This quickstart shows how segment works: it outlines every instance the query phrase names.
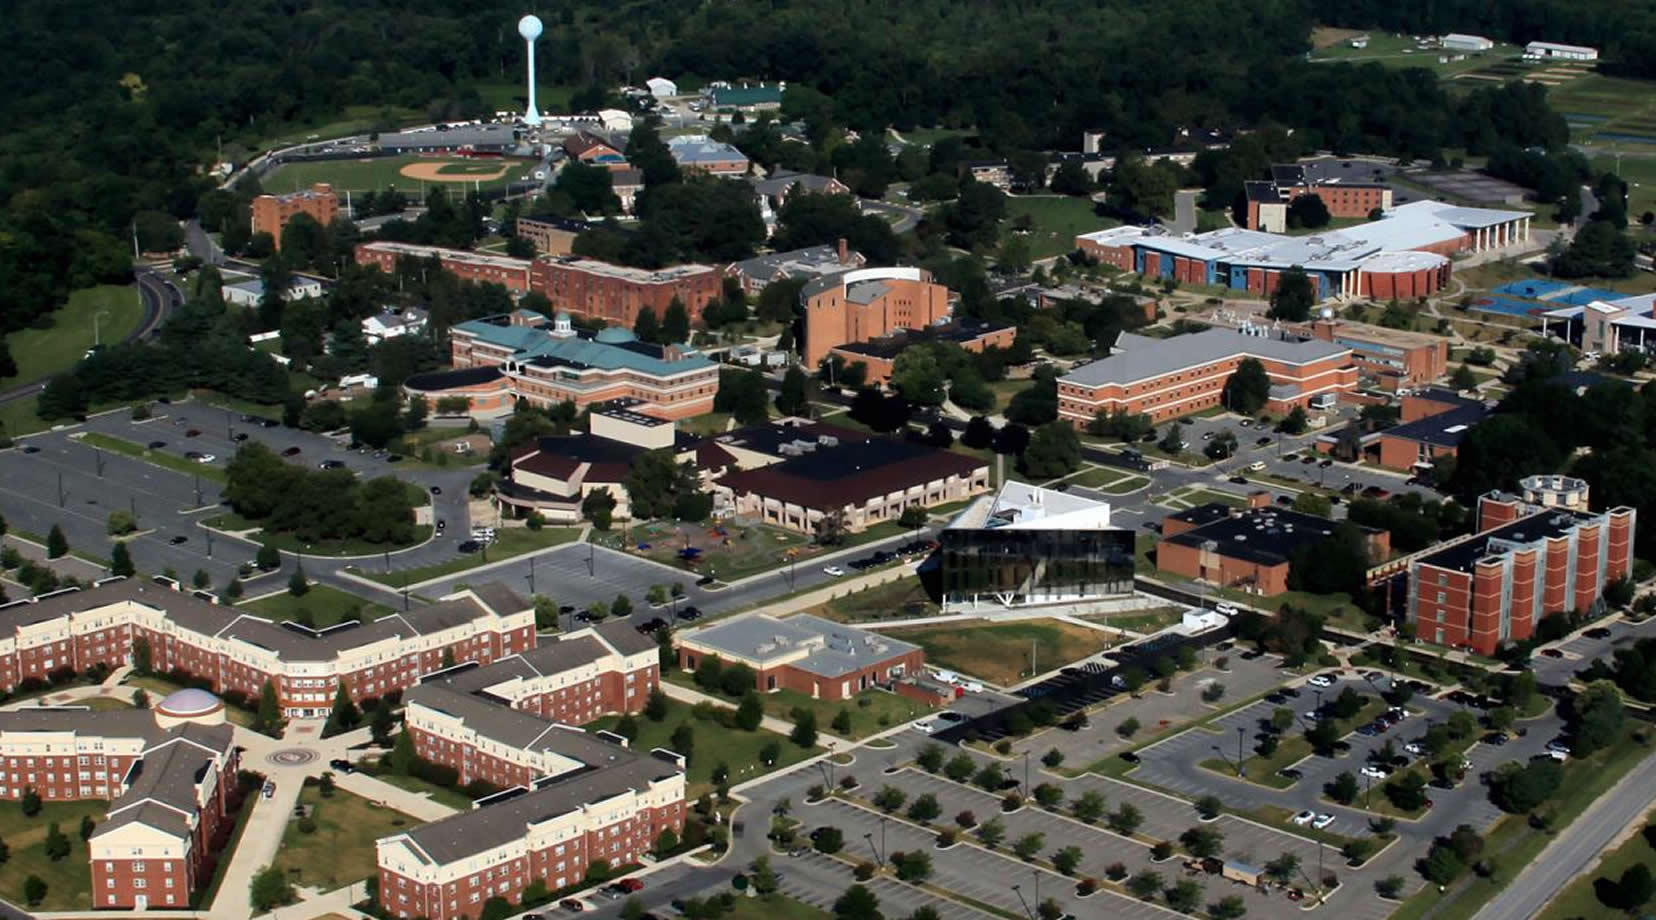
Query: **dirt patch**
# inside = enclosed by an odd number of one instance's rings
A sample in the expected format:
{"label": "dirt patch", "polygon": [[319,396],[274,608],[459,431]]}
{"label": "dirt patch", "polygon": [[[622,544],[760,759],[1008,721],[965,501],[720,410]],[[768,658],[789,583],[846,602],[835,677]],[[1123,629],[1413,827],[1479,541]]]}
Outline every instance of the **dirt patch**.
{"label": "dirt patch", "polygon": [[[490,172],[443,172],[444,168],[458,164],[458,160],[414,163],[402,167],[398,172],[405,177],[422,181],[466,183],[471,182],[492,182],[505,176],[510,171],[510,165],[504,164]],[[462,165],[475,166],[475,162],[467,162]]]}
{"label": "dirt patch", "polygon": [[921,645],[926,651],[927,662],[1001,686],[1008,686],[1029,675],[1033,645],[1038,671],[1045,672],[1109,648],[1116,636],[1108,632],[1054,619],[1032,619],[993,623],[986,621],[959,621],[931,626],[880,630],[884,635]]}
{"label": "dirt patch", "polygon": [[1311,42],[1314,48],[1324,48],[1336,45],[1367,33],[1361,30],[1347,29],[1328,27],[1315,27],[1311,35]]}

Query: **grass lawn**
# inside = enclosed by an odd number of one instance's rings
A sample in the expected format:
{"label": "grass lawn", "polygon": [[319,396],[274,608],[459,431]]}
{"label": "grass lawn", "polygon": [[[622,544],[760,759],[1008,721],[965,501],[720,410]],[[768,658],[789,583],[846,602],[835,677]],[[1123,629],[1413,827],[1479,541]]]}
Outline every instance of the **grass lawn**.
{"label": "grass lawn", "polygon": [[[1525,815],[1507,815],[1486,834],[1483,856],[1508,870],[1487,879],[1464,877],[1441,894],[1430,884],[1408,899],[1392,916],[1392,920],[1468,920],[1504,886],[1510,883],[1511,874],[1533,861],[1553,838],[1549,833],[1531,827]],[[1579,817],[1597,798],[1613,786],[1632,767],[1651,752],[1648,747],[1633,740],[1631,732],[1620,743],[1589,757],[1569,759],[1565,764],[1565,775],[1558,795],[1548,803],[1554,829],[1561,830]],[[1591,911],[1586,916],[1609,916],[1609,912]]]}
{"label": "grass lawn", "polygon": [[391,611],[387,607],[371,602],[329,585],[313,584],[303,596],[295,597],[285,591],[239,605],[244,610],[279,621],[299,621],[301,611],[308,611],[311,621],[317,629],[336,625],[358,609],[365,611],[370,621]]}
{"label": "grass lawn", "polygon": [[545,527],[538,532],[524,528],[505,528],[497,531],[497,540],[487,551],[463,555],[448,561],[427,566],[384,572],[382,566],[356,566],[351,569],[358,574],[391,587],[397,588],[464,571],[508,558],[549,548],[573,541],[579,537],[580,529]]}
{"label": "grass lawn", "polygon": [[[18,803],[7,802],[0,806],[0,836],[10,848],[10,858],[0,866],[0,896],[20,905],[26,904],[23,894],[24,881],[31,875],[38,875],[47,885],[47,895],[38,908],[45,910],[85,910],[91,908],[90,875],[87,844],[79,839],[78,832],[83,815],[101,823],[109,808],[108,802],[90,800],[70,803],[47,803],[35,818],[24,816]],[[53,821],[71,841],[70,855],[57,862],[45,856],[45,838]]]}
{"label": "grass lawn", "polygon": [[1026,236],[1032,259],[1041,259],[1064,254],[1075,249],[1075,236],[1117,225],[1118,221],[1097,216],[1091,199],[1066,196],[1008,196],[1006,200],[1005,220],[1002,225],[1004,239],[1014,232],[1012,228],[1021,216],[1027,215],[1033,220],[1033,228]]}
{"label": "grass lawn", "polygon": [[[334,540],[306,544],[293,534],[265,532],[257,522],[232,512],[206,519],[203,523],[207,526],[230,532],[258,531],[248,536],[252,539],[272,545],[284,552],[321,556],[370,556],[406,548],[405,546],[373,543],[358,539]],[[414,539],[408,546],[418,545],[426,541],[433,533],[430,525],[419,525],[414,528]]]}
{"label": "grass lawn", "polygon": [[437,803],[460,811],[471,810],[474,801],[455,789],[436,785],[421,778],[390,773],[383,774],[372,774],[375,778],[388,784],[418,794],[424,794]]}
{"label": "grass lawn", "polygon": [[[694,799],[716,788],[710,776],[721,761],[729,767],[729,783],[733,785],[798,762],[821,749],[804,750],[783,736],[761,729],[753,732],[727,727],[715,721],[699,719],[692,713],[692,707],[677,701],[670,701],[667,715],[660,723],[641,716],[635,718],[640,732],[630,747],[641,754],[656,748],[672,749],[671,736],[682,723],[690,725],[693,732],[693,742],[688,765],[688,799]],[[766,767],[759,762],[759,750],[772,740],[780,744],[780,755],[775,765]],[[619,718],[611,715],[585,726],[587,730],[613,729]]]}
{"label": "grass lawn", "polygon": [[668,566],[684,568],[679,552],[688,548],[700,551],[693,561],[695,569],[685,568],[686,580],[694,580],[696,572],[714,574],[721,581],[730,581],[786,565],[789,553],[794,553],[800,565],[826,550],[811,545],[808,535],[762,525],[732,526],[722,530],[667,522],[650,522],[630,529],[615,539],[627,541],[620,548]]}
{"label": "grass lawn", "polygon": [[[1595,882],[1600,878],[1619,879],[1622,873],[1637,863],[1656,864],[1656,850],[1644,833],[1636,831],[1621,844],[1602,854],[1597,864],[1589,871],[1577,877],[1538,915],[1537,920],[1572,920],[1576,918],[1614,914],[1615,908],[1600,901],[1595,890]],[[1646,815],[1647,820],[1656,815]]]}
{"label": "grass lawn", "polygon": [[[762,695],[765,714],[792,722],[795,708],[805,708],[815,713],[819,729],[856,740],[933,712],[934,708],[884,690],[872,689],[861,692],[846,702],[814,699],[796,691],[784,689]],[[831,723],[843,709],[850,715],[852,730],[844,733],[833,731]],[[706,693],[695,684],[691,674],[675,670],[669,677],[673,682]]]}
{"label": "grass lawn", "polygon": [[886,618],[914,618],[935,615],[941,611],[939,606],[917,576],[907,575],[895,580],[835,598],[807,612],[839,622],[861,622]]}
{"label": "grass lawn", "polygon": [[310,807],[315,826],[314,833],[303,833],[296,818],[287,824],[276,862],[296,884],[331,890],[373,875],[377,872],[375,843],[376,839],[419,825],[419,821],[403,813],[377,805],[367,799],[337,788],[330,798],[323,798],[317,787],[307,785],[301,793],[300,803]]}
{"label": "grass lawn", "polygon": [[[488,188],[500,187],[532,166],[527,162],[517,159],[473,161],[411,155],[287,163],[262,180],[264,188],[275,195],[305,188],[317,182],[331,183],[337,193],[348,189],[356,192],[377,191],[392,187],[418,195],[422,185],[420,180],[402,175],[401,168],[414,164],[456,163],[474,167],[489,167],[482,175],[491,176],[504,165],[506,172],[500,179],[480,179],[481,185]],[[469,180],[464,183],[443,183],[458,191],[470,191],[472,186]]]}
{"label": "grass lawn", "polygon": [[[71,291],[66,304],[50,315],[55,324],[49,329],[25,328],[8,334],[6,339],[18,368],[16,377],[0,378],[7,387],[37,381],[71,368],[94,343],[94,321],[96,317],[98,338],[104,343],[118,342],[137,327],[144,314],[135,287],[120,285],[103,285]],[[28,404],[31,415],[36,401],[32,397],[19,401]]]}
{"label": "grass lawn", "polygon": [[686,419],[679,422],[680,429],[688,434],[701,437],[712,436],[726,432],[731,417],[729,413],[717,412],[711,412],[706,414]]}
{"label": "grass lawn", "polygon": [[1007,623],[971,625],[971,621],[934,626],[884,630],[883,634],[920,645],[925,649],[928,662],[1002,686],[1010,685],[1030,673],[1030,652],[1033,644],[1038,672],[1050,670],[1099,652],[1110,646],[1110,633],[1052,619],[1036,619]]}
{"label": "grass lawn", "polygon": [[112,697],[94,697],[77,701],[75,705],[83,705],[93,711],[114,711],[130,709],[132,705],[128,700]]}
{"label": "grass lawn", "polygon": [[1414,39],[1407,35],[1393,35],[1381,30],[1373,30],[1365,33],[1370,38],[1366,48],[1354,48],[1345,40],[1313,50],[1310,60],[1320,62],[1378,63],[1389,68],[1426,68],[1445,78],[1502,63],[1522,52],[1515,46],[1498,43],[1489,52],[1466,53],[1463,60],[1438,63],[1439,55],[1445,55],[1452,59],[1458,52],[1446,52],[1435,48],[1419,49]]}
{"label": "grass lawn", "polygon": [[1143,633],[1154,633],[1164,628],[1181,622],[1184,608],[1176,606],[1135,611],[1119,614],[1101,614],[1088,616],[1086,619],[1116,628]]}
{"label": "grass lawn", "polygon": [[205,464],[195,462],[162,450],[149,450],[144,445],[96,432],[85,432],[78,440],[89,446],[137,458],[149,464],[190,476],[199,475],[202,479],[222,484],[228,480],[224,469]]}
{"label": "grass lawn", "polygon": [[[738,898],[734,909],[721,915],[726,920],[832,920],[828,913],[798,901],[776,894],[754,898]],[[773,860],[773,868],[777,867]]]}

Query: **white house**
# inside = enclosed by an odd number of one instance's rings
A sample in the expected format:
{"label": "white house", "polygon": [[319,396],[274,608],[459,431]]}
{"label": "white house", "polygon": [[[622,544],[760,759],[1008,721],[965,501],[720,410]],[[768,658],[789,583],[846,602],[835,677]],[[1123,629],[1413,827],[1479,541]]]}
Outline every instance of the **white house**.
{"label": "white house", "polygon": [[[261,280],[256,278],[225,285],[221,290],[226,304],[248,307],[257,306],[264,296],[264,286]],[[284,300],[289,302],[322,296],[324,289],[320,280],[303,277],[295,277],[290,283]]]}
{"label": "white house", "polygon": [[646,86],[652,96],[659,100],[678,95],[678,88],[674,81],[661,77],[653,77],[646,80]]}
{"label": "white house", "polygon": [[377,344],[387,339],[408,335],[418,335],[426,329],[427,319],[426,311],[410,307],[395,312],[387,311],[367,318],[361,321],[361,326],[364,337],[370,345]]}

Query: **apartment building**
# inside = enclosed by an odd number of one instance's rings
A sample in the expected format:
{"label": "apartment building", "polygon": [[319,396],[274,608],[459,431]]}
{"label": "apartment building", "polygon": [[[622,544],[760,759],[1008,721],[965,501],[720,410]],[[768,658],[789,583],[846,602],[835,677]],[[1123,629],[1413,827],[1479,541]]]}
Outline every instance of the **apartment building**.
{"label": "apartment building", "polygon": [[81,671],[99,663],[117,667],[131,662],[135,643],[145,641],[155,671],[181,670],[210,681],[218,693],[235,692],[256,699],[267,682],[274,686],[284,715],[294,718],[326,717],[341,683],[355,701],[407,689],[427,674],[443,669],[446,654],[457,662],[491,663],[535,647],[534,615],[528,602],[500,583],[484,584],[443,597],[440,601],[366,623],[348,622],[323,630],[272,621],[218,605],[175,588],[169,580],[108,579],[86,590],[70,589],[0,607],[0,686],[10,690],[26,679],[41,680],[63,668]]}
{"label": "apartment building", "polygon": [[567,725],[582,725],[607,715],[640,713],[652,691],[660,685],[659,650],[656,641],[639,633],[627,620],[618,620],[554,636],[522,654],[446,677],[445,683],[456,690],[481,694],[539,718]]}
{"label": "apartment building", "polygon": [[610,325],[632,329],[642,309],[649,308],[661,319],[675,298],[684,305],[693,322],[698,321],[706,304],[722,294],[722,273],[712,266],[693,263],[652,270],[616,265],[576,256],[537,257],[530,272],[530,287],[548,298],[554,309],[593,319],[601,319]]}
{"label": "apartment building", "polygon": [[465,281],[500,284],[517,296],[531,290],[531,262],[527,260],[472,251],[385,241],[359,244],[355,251],[356,262],[361,265],[373,265],[388,273],[393,272],[401,259],[438,260],[442,269]]}
{"label": "apartment building", "polygon": [[899,329],[919,329],[943,321],[950,313],[949,290],[933,281],[929,271],[913,267],[859,268],[821,276],[808,283],[800,293],[804,314],[803,364],[813,369],[837,347],[887,336]]}
{"label": "apartment building", "polygon": [[252,201],[250,210],[251,230],[253,234],[270,233],[276,248],[280,249],[282,232],[289,220],[298,214],[306,214],[323,227],[329,226],[340,213],[338,197],[328,183],[315,183],[308,189],[281,195],[259,195]]}

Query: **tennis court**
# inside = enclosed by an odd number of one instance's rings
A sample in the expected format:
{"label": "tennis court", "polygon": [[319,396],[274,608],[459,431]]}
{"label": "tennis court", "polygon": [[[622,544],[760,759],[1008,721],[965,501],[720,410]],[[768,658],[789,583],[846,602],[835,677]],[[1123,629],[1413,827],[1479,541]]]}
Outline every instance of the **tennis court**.
{"label": "tennis court", "polygon": [[1518,316],[1527,316],[1536,315],[1550,308],[1538,304],[1514,300],[1506,297],[1485,297],[1477,300],[1471,306],[1472,310]]}
{"label": "tennis court", "polygon": [[1533,299],[1546,299],[1551,295],[1576,286],[1567,282],[1551,280],[1524,280],[1505,283],[1494,288],[1494,293]]}
{"label": "tennis court", "polygon": [[1547,305],[1563,305],[1576,306],[1588,304],[1596,300],[1613,300],[1628,296],[1620,292],[1608,289],[1576,286],[1567,282],[1548,280],[1527,280],[1506,283],[1493,289],[1495,294],[1545,301]]}

